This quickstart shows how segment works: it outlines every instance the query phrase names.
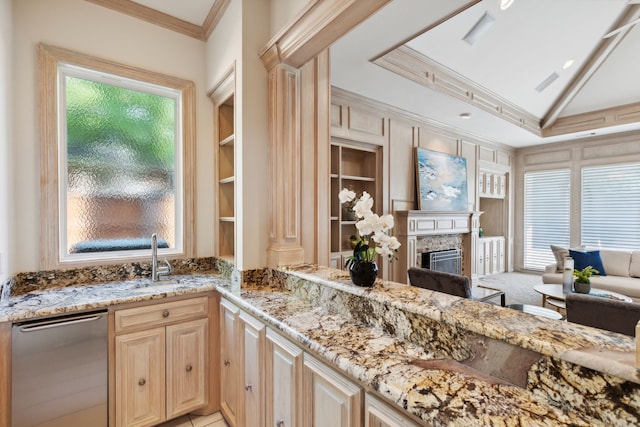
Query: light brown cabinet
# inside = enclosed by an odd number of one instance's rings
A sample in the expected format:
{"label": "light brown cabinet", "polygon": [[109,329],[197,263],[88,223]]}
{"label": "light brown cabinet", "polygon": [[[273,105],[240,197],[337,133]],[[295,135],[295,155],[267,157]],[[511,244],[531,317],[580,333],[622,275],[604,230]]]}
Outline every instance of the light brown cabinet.
{"label": "light brown cabinet", "polygon": [[241,367],[240,361],[238,337],[239,333],[238,308],[223,298],[220,305],[221,361],[221,411],[230,426],[233,427],[237,425],[238,409],[238,380]]}
{"label": "light brown cabinet", "polygon": [[360,427],[362,422],[361,415],[363,402],[362,390],[359,386],[307,353],[304,354],[303,385],[305,399],[304,406],[305,419],[303,425],[308,427],[319,426],[346,427]]}
{"label": "light brown cabinet", "polygon": [[193,298],[132,308],[116,310],[114,314],[114,367],[115,427],[134,426],[138,427],[151,426],[202,407],[208,403],[208,339],[209,331],[208,308],[208,297]]}
{"label": "light brown cabinet", "polygon": [[244,312],[227,300],[222,299],[221,303],[223,374],[222,406],[223,414],[230,426],[259,427],[315,426],[360,427],[362,419],[362,388],[304,351],[292,342],[265,326],[262,322]]}
{"label": "light brown cabinet", "polygon": [[238,426],[249,427],[262,427],[264,424],[264,405],[265,401],[264,384],[265,335],[266,328],[262,323],[241,311],[239,315],[241,336],[242,354],[242,363],[240,387],[240,402],[242,405],[242,410],[240,414]]}
{"label": "light brown cabinet", "polygon": [[390,405],[386,403],[381,399],[370,393],[367,393],[365,397],[365,427],[419,427],[419,424],[396,410]]}
{"label": "light brown cabinet", "polygon": [[297,426],[302,425],[302,374],[303,352],[300,348],[278,334],[267,328],[266,335],[266,361],[265,365],[266,395],[266,425],[278,427]]}

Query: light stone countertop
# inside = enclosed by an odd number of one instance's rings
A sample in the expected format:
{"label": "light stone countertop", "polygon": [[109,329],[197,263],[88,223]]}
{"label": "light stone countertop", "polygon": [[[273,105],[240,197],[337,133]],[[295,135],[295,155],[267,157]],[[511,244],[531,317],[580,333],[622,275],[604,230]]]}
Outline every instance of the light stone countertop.
{"label": "light stone countertop", "polygon": [[[633,339],[610,333],[594,334],[594,329],[536,317],[515,311],[379,280],[371,290],[350,285],[348,273],[322,267],[305,265],[258,273],[242,289],[218,274],[188,274],[171,277],[171,282],[145,288],[139,287],[148,281],[143,279],[31,291],[8,299],[12,307],[0,307],[0,321],[16,322],[30,318],[96,309],[118,304],[206,292],[216,289],[225,297],[333,366],[433,426],[503,425],[526,426],[572,425],[581,426],[640,425],[638,376],[621,355],[633,348]],[[467,362],[474,358],[508,366],[501,372],[522,371],[525,379],[498,377],[485,366]],[[514,362],[530,361],[523,367],[508,368]],[[484,348],[486,354],[480,355],[477,348]]]}

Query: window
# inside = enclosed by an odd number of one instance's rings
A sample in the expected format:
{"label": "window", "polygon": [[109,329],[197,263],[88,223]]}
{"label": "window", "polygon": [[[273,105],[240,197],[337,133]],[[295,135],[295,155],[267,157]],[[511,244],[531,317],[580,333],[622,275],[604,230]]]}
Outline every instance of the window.
{"label": "window", "polygon": [[640,163],[619,165],[582,168],[581,244],[589,246],[629,249],[637,249],[640,245]]}
{"label": "window", "polygon": [[156,232],[163,255],[192,256],[192,215],[193,159],[193,83],[81,55],[54,47],[40,46],[41,94],[42,183],[42,217],[43,237],[41,255],[44,268],[148,258],[151,234]]}
{"label": "window", "polygon": [[570,170],[555,170],[554,171],[532,172],[525,174],[524,179],[525,183],[524,194],[524,267],[528,269],[542,270],[548,264],[556,261],[550,248],[551,244],[569,247],[570,240]]}

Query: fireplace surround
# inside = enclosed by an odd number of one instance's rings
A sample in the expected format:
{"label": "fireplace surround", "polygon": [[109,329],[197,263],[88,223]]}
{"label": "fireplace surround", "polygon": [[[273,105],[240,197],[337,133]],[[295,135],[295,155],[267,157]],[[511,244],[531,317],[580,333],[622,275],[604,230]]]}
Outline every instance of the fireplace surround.
{"label": "fireplace surround", "polygon": [[[461,253],[461,274],[467,276],[472,284],[476,286],[478,279],[476,262],[477,254],[479,219],[482,212],[442,212],[410,210],[406,211],[395,211],[396,224],[395,228],[396,236],[401,244],[398,254],[398,262],[392,263],[392,270],[393,280],[400,283],[408,283],[407,270],[411,267],[422,267],[422,253],[444,249],[459,249]],[[434,247],[427,241],[431,238],[435,238],[439,244],[444,240],[452,240],[460,242],[460,247]]]}

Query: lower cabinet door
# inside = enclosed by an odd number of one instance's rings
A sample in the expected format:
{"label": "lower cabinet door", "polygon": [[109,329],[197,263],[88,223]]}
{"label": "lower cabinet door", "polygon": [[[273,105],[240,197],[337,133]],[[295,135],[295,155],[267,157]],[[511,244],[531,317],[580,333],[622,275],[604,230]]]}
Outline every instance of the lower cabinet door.
{"label": "lower cabinet door", "polygon": [[265,365],[266,387],[266,426],[273,427],[302,426],[302,374],[303,350],[271,330],[267,328],[266,337],[266,361]]}
{"label": "lower cabinet door", "polygon": [[165,328],[162,327],[139,332],[117,336],[115,340],[116,423],[116,427],[134,426],[139,427],[155,425],[165,420]]}
{"label": "lower cabinet door", "polygon": [[265,326],[260,322],[241,311],[239,315],[242,333],[243,344],[243,371],[241,387],[242,402],[244,403],[243,412],[239,418],[243,427],[260,427],[264,426],[264,400],[265,396],[264,391],[264,367],[263,369],[264,356]]}
{"label": "lower cabinet door", "polygon": [[207,396],[206,379],[208,372],[207,366],[208,328],[208,318],[167,326],[166,330],[167,348],[167,364],[166,411],[168,419],[178,416],[207,404]]}
{"label": "lower cabinet door", "polygon": [[304,410],[305,426],[312,427],[358,427],[362,425],[361,415],[362,409],[362,391],[359,386],[311,356],[305,353],[304,360],[303,386],[305,399]]}
{"label": "lower cabinet door", "polygon": [[365,427],[419,427],[420,425],[399,412],[390,405],[383,401],[379,398],[371,394],[367,393],[365,399]]}
{"label": "lower cabinet door", "polygon": [[231,427],[237,426],[238,408],[238,382],[241,367],[240,362],[239,347],[238,316],[239,310],[236,306],[223,299],[220,305],[220,336],[221,345],[220,352],[221,362],[221,404],[221,411]]}

